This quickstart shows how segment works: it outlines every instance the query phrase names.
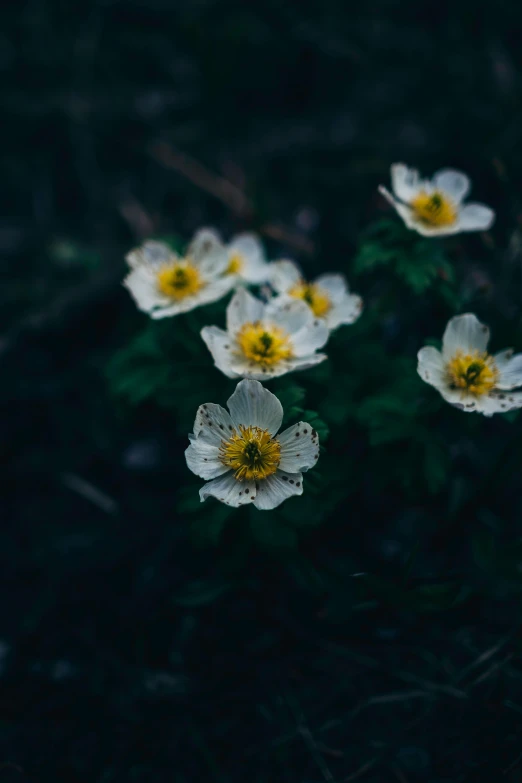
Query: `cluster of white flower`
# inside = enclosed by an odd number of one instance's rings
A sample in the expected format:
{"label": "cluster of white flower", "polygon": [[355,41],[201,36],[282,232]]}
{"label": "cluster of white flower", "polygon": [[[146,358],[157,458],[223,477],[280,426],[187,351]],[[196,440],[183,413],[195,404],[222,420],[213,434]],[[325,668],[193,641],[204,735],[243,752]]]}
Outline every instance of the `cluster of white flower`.
{"label": "cluster of white flower", "polygon": [[[163,243],[150,240],[126,256],[131,270],[124,282],[140,309],[155,319],[177,315],[220,299],[232,289],[236,289],[226,309],[226,329],[207,325],[200,332],[217,368],[229,378],[242,378],[229,402],[230,415],[218,405],[208,403],[199,408],[186,457],[190,469],[203,478],[212,480],[199,492],[202,500],[211,495],[232,506],[253,503],[258,509],[273,509],[289,496],[303,494],[302,473],[314,465],[319,455],[319,440],[316,431],[307,422],[300,422],[276,437],[284,413],[279,400],[256,380],[274,378],[295,370],[302,370],[315,366],[327,358],[326,354],[316,352],[326,344],[330,333],[343,324],[352,324],[362,312],[362,298],[349,292],[345,278],[339,274],[322,275],[313,282],[306,280],[296,264],[288,260],[267,263],[260,240],[253,234],[241,234],[226,245],[212,229],[202,229],[196,235],[182,258]],[[272,297],[256,298],[246,288],[251,283],[272,291]]]}
{"label": "cluster of white flower", "polygon": [[[305,279],[297,265],[288,259],[269,263],[259,240],[254,234],[240,234],[226,245],[215,230],[203,229],[196,234],[182,258],[164,243],[149,240],[126,256],[131,271],[124,282],[140,309],[156,319],[177,315],[218,300],[235,289],[226,311],[226,330],[209,324],[200,331],[216,367],[229,378],[242,378],[228,402],[229,412],[214,403],[203,404],[198,410],[186,457],[190,470],[208,481],[199,492],[202,501],[211,495],[232,507],[252,503],[259,509],[273,509],[290,496],[303,494],[302,473],[315,465],[320,452],[317,431],[303,421],[277,435],[284,414],[279,400],[258,382],[312,367],[328,358],[317,351],[325,346],[332,331],[344,324],[353,324],[363,311],[362,299],[349,291],[345,278],[339,274],[323,274],[313,281]],[[478,411],[487,416],[522,407],[522,392],[511,391],[522,384],[522,354],[514,356],[510,350],[491,356],[486,351],[490,331],[472,313],[451,318],[444,335],[442,353],[431,347],[423,347],[418,354],[418,372],[425,381],[435,387],[448,402],[465,411]],[[437,172],[431,180],[421,180],[417,171],[396,163],[391,169],[393,195],[383,187],[379,189],[410,228],[428,238],[491,228],[495,213],[483,204],[462,203],[470,188],[469,178],[461,172],[447,169]],[[253,283],[272,293],[258,299],[246,289]]]}

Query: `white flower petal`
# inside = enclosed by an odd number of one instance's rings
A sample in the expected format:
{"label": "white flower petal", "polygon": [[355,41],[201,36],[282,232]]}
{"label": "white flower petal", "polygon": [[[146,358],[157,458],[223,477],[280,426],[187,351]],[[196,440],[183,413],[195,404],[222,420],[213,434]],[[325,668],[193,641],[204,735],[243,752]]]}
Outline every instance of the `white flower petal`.
{"label": "white flower petal", "polygon": [[286,293],[301,281],[302,277],[301,273],[297,265],[290,260],[284,259],[272,264],[272,272],[271,283],[276,292],[281,293]]}
{"label": "white flower petal", "polygon": [[408,206],[403,205],[396,202],[394,206],[397,212],[402,218],[405,224],[409,229],[414,230],[421,235],[427,237],[441,237],[456,234],[461,230],[458,217],[454,224],[443,226],[430,226],[417,219],[412,209]]}
{"label": "white flower petal", "polygon": [[424,235],[431,236],[440,233],[440,229],[427,228],[417,221],[415,220],[412,209],[408,205],[398,202],[390,192],[383,186],[379,186],[379,191],[386,199],[401,217],[408,228],[415,230]]}
{"label": "white flower petal", "polygon": [[152,240],[143,243],[143,245],[133,250],[127,254],[125,258],[129,266],[134,269],[143,265],[148,266],[156,267],[162,264],[170,262],[179,256],[168,246],[164,243]]}
{"label": "white flower petal", "polygon": [[362,312],[363,308],[363,300],[359,295],[353,294],[345,294],[341,301],[333,306],[325,315],[325,322],[329,329],[332,330],[343,324],[352,324],[358,319]]}
{"label": "white flower petal", "polygon": [[301,473],[287,473],[279,469],[276,473],[257,483],[257,494],[254,501],[254,506],[260,510],[270,510],[275,508],[288,498],[294,495],[299,495],[303,494],[302,477]]}
{"label": "white flower petal", "polygon": [[455,407],[466,412],[472,412],[477,410],[477,402],[478,398],[461,389],[453,389],[448,383],[444,382],[439,385],[435,386],[437,390],[446,401]]}
{"label": "white flower petal", "polygon": [[135,269],[129,273],[123,281],[123,285],[128,289],[136,303],[139,310],[147,313],[151,313],[157,308],[165,307],[172,301],[158,290],[156,274],[147,267],[142,266]]}
{"label": "white flower petal", "polygon": [[444,169],[437,172],[433,178],[433,185],[435,190],[445,192],[455,204],[460,204],[470,189],[470,179],[462,172],[451,169]]}
{"label": "white flower petal", "polygon": [[[379,190],[401,217],[407,227],[426,237],[442,237],[456,234],[462,231],[485,230],[491,226],[494,220],[494,212],[484,205],[476,204],[471,204],[463,206],[453,224],[444,226],[430,226],[417,219],[413,211],[408,205],[399,203],[384,187],[380,185]],[[431,184],[427,183],[422,188],[430,193],[433,189]]]}
{"label": "white flower petal", "polygon": [[418,171],[410,168],[401,163],[391,165],[391,180],[393,192],[397,198],[404,202],[408,203],[416,196],[423,186],[423,182],[420,180]]}
{"label": "white flower petal", "polygon": [[499,378],[496,384],[496,388],[503,390],[509,390],[522,385],[522,354],[513,355],[513,351],[509,349],[496,354],[494,360],[499,373]]}
{"label": "white flower petal", "polygon": [[459,350],[467,354],[472,353],[476,351],[485,353],[489,339],[489,331],[488,327],[481,323],[474,314],[467,314],[453,317],[448,323],[443,338],[443,349],[442,354],[445,362],[449,361]]}
{"label": "white flower petal", "polygon": [[224,248],[223,243],[219,234],[216,230],[209,228],[203,228],[196,232],[187,249],[186,255],[193,261],[197,263],[210,254],[218,252]]}
{"label": "white flower petal", "polygon": [[227,331],[232,335],[236,334],[245,323],[252,323],[262,320],[264,309],[264,303],[260,300],[256,298],[245,289],[241,287],[233,296],[227,308],[226,318],[227,320]]}
{"label": "white flower petal", "polygon": [[319,438],[317,432],[306,422],[300,422],[288,428],[277,437],[281,447],[281,454],[280,469],[289,472],[304,472],[313,467],[316,463],[319,457]]}
{"label": "white flower petal", "polygon": [[283,408],[277,397],[265,388],[257,380],[242,380],[237,386],[227,403],[234,426],[256,426],[266,430],[273,436],[281,426],[283,416]]}
{"label": "white flower petal", "polygon": [[168,299],[168,304],[157,310],[151,314],[152,318],[157,319],[180,314],[191,310],[202,305],[211,303],[220,299],[229,292],[234,282],[225,278],[217,278],[205,284],[199,291],[192,295],[187,296],[177,301]]}
{"label": "white flower petal", "polygon": [[328,358],[326,354],[313,354],[307,356],[294,358],[287,360],[287,367],[284,372],[308,369],[321,363]]}
{"label": "white flower petal", "polygon": [[344,276],[340,274],[325,274],[320,276],[313,282],[321,288],[325,290],[333,304],[337,304],[343,300],[348,291],[348,288],[346,280]]}
{"label": "white flower petal", "polygon": [[238,373],[232,369],[232,363],[235,359],[234,351],[235,343],[228,333],[215,326],[211,326],[202,328],[201,335],[214,360],[215,366],[229,378],[233,378],[237,377]]}
{"label": "white flower petal", "polygon": [[[458,233],[462,230],[458,218],[454,224],[446,226],[434,227],[425,225],[420,221],[415,220],[412,216],[410,210],[410,214],[408,218],[403,216],[404,221],[407,226],[421,235],[427,237],[443,237],[453,235]],[[397,211],[401,214],[398,208]]]}
{"label": "white flower petal", "polygon": [[314,317],[312,312],[308,305],[302,300],[294,299],[284,295],[273,298],[266,304],[263,316],[263,321],[268,325],[273,324],[285,330],[288,334],[292,336],[304,327],[308,326],[313,323]]}
{"label": "white flower petal", "polygon": [[186,256],[198,267],[203,275],[208,278],[212,278],[224,272],[228,264],[228,255],[227,250],[218,233],[214,229],[205,228],[198,231],[189,245],[186,252]]}
{"label": "white flower petal", "polygon": [[506,393],[492,391],[489,395],[485,395],[477,399],[476,410],[489,417],[496,413],[504,413],[515,409],[522,408],[522,392]]}
{"label": "white flower petal", "polygon": [[259,239],[255,234],[249,233],[243,233],[232,238],[228,246],[229,255],[238,254],[245,260],[248,259],[252,259],[256,261],[264,261],[264,252],[263,247]]}
{"label": "white flower petal", "polygon": [[252,379],[259,381],[265,381],[286,374],[294,369],[289,362],[292,360],[283,360],[273,365],[262,366],[248,359],[237,352],[232,355],[228,366],[229,376],[227,377]]}
{"label": "white flower petal", "polygon": [[318,349],[324,346],[328,340],[329,334],[329,329],[326,323],[323,319],[316,319],[310,324],[305,325],[291,336],[294,357],[299,358],[308,356],[312,354]]}
{"label": "white flower petal", "polygon": [[207,442],[213,444],[217,449],[221,445],[221,441],[229,437],[233,429],[232,421],[228,412],[220,405],[213,403],[205,403],[198,408],[194,425],[194,434],[197,440],[200,436],[204,436]]}
{"label": "white flower petal", "polygon": [[445,375],[445,364],[441,352],[431,346],[424,346],[418,353],[418,365],[417,369],[418,373],[423,380],[429,384],[438,388],[445,385],[444,377]]}
{"label": "white flower petal", "polygon": [[255,500],[256,494],[255,482],[251,481],[239,481],[235,479],[233,473],[229,473],[206,484],[200,490],[200,498],[202,502],[208,497],[212,496],[229,506],[236,507],[250,503]]}
{"label": "white flower petal", "polygon": [[494,211],[485,205],[478,203],[468,203],[462,207],[459,215],[458,224],[458,230],[463,231],[487,231],[493,224],[495,219],[495,215]]}
{"label": "white flower petal", "polygon": [[259,285],[269,282],[272,274],[270,264],[261,259],[251,258],[246,257],[243,262],[243,265],[239,273],[238,277],[248,283],[255,285]]}
{"label": "white flower petal", "polygon": [[229,467],[224,465],[219,458],[219,447],[214,443],[214,439],[202,434],[197,438],[194,438],[185,452],[185,456],[187,464],[190,470],[197,475],[207,480],[213,479],[229,471]]}

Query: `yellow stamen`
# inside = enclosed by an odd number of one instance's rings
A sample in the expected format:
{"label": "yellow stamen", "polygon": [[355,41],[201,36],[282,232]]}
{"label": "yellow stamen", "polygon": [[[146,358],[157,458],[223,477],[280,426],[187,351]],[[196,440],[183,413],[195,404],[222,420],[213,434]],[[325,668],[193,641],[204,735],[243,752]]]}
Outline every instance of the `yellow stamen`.
{"label": "yellow stamen", "polygon": [[492,357],[486,353],[477,352],[466,354],[459,352],[451,359],[446,368],[450,385],[455,389],[460,389],[477,396],[482,396],[491,390],[496,384],[498,377],[498,371]]}
{"label": "yellow stamen", "polygon": [[456,222],[457,216],[457,208],[447,196],[440,192],[436,192],[429,194],[422,190],[413,200],[410,205],[416,218],[421,222],[427,226],[434,227],[442,227],[452,225]]}
{"label": "yellow stamen", "polygon": [[292,297],[304,300],[311,308],[315,316],[319,318],[324,316],[331,308],[331,302],[328,294],[317,284],[301,281],[291,288],[288,292]]}
{"label": "yellow stamen", "polygon": [[292,351],[288,335],[284,330],[274,325],[265,325],[260,322],[244,324],[236,338],[243,355],[248,359],[263,366],[271,366],[292,356]]}
{"label": "yellow stamen", "polygon": [[225,271],[226,275],[238,274],[242,271],[244,264],[244,260],[242,254],[235,252],[230,256],[228,266]]}
{"label": "yellow stamen", "polygon": [[222,441],[219,454],[221,462],[232,469],[237,481],[250,480],[260,480],[275,473],[280,463],[281,448],[279,442],[271,436],[268,431],[255,426],[246,427],[240,424],[238,434],[236,430],[227,441]]}
{"label": "yellow stamen", "polygon": [[168,297],[179,300],[196,293],[204,286],[199,270],[188,260],[175,260],[174,262],[165,264],[161,266],[157,274],[157,282],[159,290]]}

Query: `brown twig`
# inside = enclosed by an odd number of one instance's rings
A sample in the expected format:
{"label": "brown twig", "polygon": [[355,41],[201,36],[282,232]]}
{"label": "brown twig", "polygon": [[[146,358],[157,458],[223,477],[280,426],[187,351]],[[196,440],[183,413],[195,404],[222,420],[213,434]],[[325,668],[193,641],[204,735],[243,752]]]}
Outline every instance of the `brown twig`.
{"label": "brown twig", "polygon": [[186,154],[175,150],[165,142],[157,142],[149,148],[151,156],[164,166],[177,171],[199,188],[214,196],[224,203],[239,217],[246,218],[252,214],[252,207],[244,192],[228,180],[213,173],[198,161]]}
{"label": "brown twig", "polygon": [[133,196],[129,196],[118,204],[119,212],[127,223],[137,239],[142,240],[148,237],[155,232],[155,224],[153,220],[138,201]]}
{"label": "brown twig", "polygon": [[[225,177],[215,174],[198,161],[185,153],[175,150],[167,142],[156,142],[149,147],[149,154],[160,164],[179,173],[201,190],[205,191],[222,202],[239,218],[243,220],[252,220],[254,213],[254,207],[244,191]],[[298,251],[310,255],[315,252],[314,242],[301,234],[292,231],[281,225],[267,222],[260,227],[259,232],[263,235],[281,242]]]}
{"label": "brown twig", "polygon": [[350,783],[358,779],[372,768],[374,767],[377,762],[377,759],[373,759],[367,762],[352,774],[343,780],[342,783]]}
{"label": "brown twig", "polygon": [[315,246],[313,242],[305,236],[291,232],[286,228],[276,224],[270,223],[263,225],[260,229],[260,233],[264,235],[288,245],[308,255],[312,255],[315,251]]}

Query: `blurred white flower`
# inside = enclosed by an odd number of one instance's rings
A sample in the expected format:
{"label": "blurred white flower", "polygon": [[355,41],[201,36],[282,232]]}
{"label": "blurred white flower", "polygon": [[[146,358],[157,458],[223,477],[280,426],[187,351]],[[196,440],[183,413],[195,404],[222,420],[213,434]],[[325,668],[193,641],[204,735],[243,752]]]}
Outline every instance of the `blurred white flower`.
{"label": "blurred white flower", "polygon": [[236,507],[251,503],[260,510],[272,510],[289,497],[303,494],[303,473],[315,465],[319,456],[319,438],[317,433],[307,422],[300,422],[277,435],[283,419],[283,408],[278,398],[255,380],[244,380],[239,383],[227,403],[229,413],[218,404],[210,403],[199,406],[194,425],[194,433],[188,436],[191,442],[185,453],[187,464],[191,471],[209,481],[200,490],[201,502],[211,495],[229,506]]}
{"label": "blurred white flower", "polygon": [[466,231],[485,231],[491,227],[495,218],[495,212],[485,205],[478,203],[462,203],[470,189],[470,180],[463,172],[449,169],[443,169],[436,173],[431,180],[420,178],[417,170],[408,168],[405,164],[398,163],[391,166],[392,194],[384,187],[380,185],[379,190],[397,211],[408,227],[425,236],[443,236]]}
{"label": "blurred white flower", "polygon": [[329,331],[324,321],[316,318],[306,303],[300,300],[292,300],[285,296],[273,298],[266,303],[254,297],[245,288],[240,288],[232,298],[227,308],[227,331],[214,326],[202,328],[201,335],[212,355],[216,366],[229,378],[246,377],[260,379],[266,379],[283,375],[290,371],[309,368],[325,360],[327,355],[314,353],[327,342]]}
{"label": "blurred white flower", "polygon": [[315,281],[309,282],[304,279],[297,265],[290,260],[283,260],[273,263],[272,284],[277,292],[305,302],[310,308],[315,317],[324,321],[327,327],[332,330],[343,324],[353,324],[361,314],[363,306],[362,298],[356,294],[350,294],[345,278],[339,274],[327,274],[319,276]]}
{"label": "blurred white flower", "polygon": [[219,233],[212,229],[203,229],[200,233],[205,235],[213,251],[226,253],[227,262],[224,272],[225,276],[230,276],[236,284],[254,284],[259,285],[268,281],[270,276],[270,266],[266,260],[263,247],[258,237],[252,233],[243,233],[236,236],[227,244],[223,243]]}
{"label": "blurred white flower", "polygon": [[473,313],[453,317],[448,323],[443,338],[442,352],[430,346],[423,347],[418,354],[418,372],[422,379],[436,388],[445,399],[459,409],[469,412],[476,411],[488,416],[522,407],[522,391],[511,391],[522,384],[522,354],[513,355],[512,349],[505,350],[493,355],[487,353],[487,346],[489,339],[489,328],[481,323]]}
{"label": "blurred white flower", "polygon": [[233,279],[222,276],[228,264],[228,258],[224,250],[215,246],[212,234],[204,230],[197,233],[183,258],[165,244],[157,241],[147,241],[140,247],[132,251],[126,256],[126,260],[132,271],[126,277],[123,284],[131,293],[139,309],[156,319],[177,315],[191,310],[198,306],[216,301],[226,294],[233,286]]}

